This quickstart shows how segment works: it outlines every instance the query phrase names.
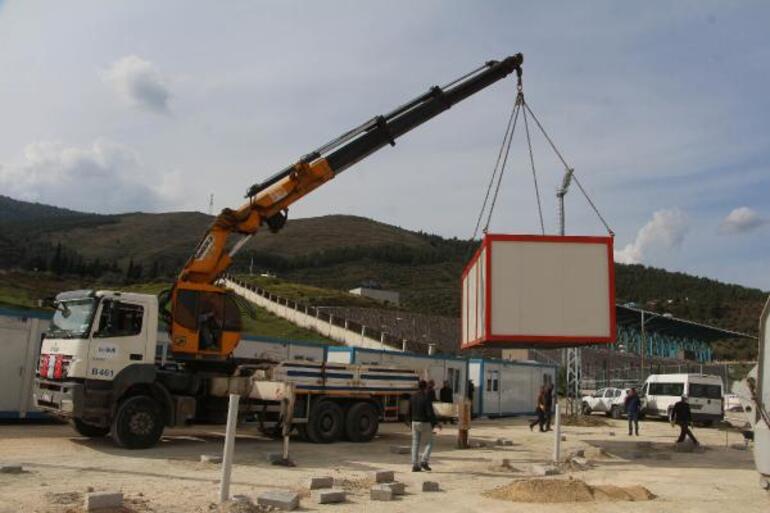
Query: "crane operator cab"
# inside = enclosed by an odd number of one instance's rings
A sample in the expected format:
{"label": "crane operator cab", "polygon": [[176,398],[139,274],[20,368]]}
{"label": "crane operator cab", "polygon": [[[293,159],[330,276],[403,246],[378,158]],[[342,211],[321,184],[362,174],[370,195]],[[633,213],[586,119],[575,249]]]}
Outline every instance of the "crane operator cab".
{"label": "crane operator cab", "polygon": [[173,354],[196,354],[202,357],[228,357],[240,341],[241,321],[240,311],[236,303],[226,290],[212,285],[189,282],[177,282],[172,295],[172,319],[170,328]]}

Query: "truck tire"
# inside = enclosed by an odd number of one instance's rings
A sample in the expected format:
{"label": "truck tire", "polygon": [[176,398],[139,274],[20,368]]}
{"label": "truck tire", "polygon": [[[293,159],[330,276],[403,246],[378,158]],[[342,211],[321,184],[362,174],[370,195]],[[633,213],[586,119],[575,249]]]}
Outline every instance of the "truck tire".
{"label": "truck tire", "polygon": [[611,418],[615,419],[619,419],[622,418],[622,412],[620,408],[620,407],[615,405],[611,407],[610,414]]}
{"label": "truck tire", "polygon": [[99,438],[107,436],[110,431],[110,427],[105,427],[95,426],[84,422],[80,419],[74,418],[71,423],[75,431],[82,436],[90,438]]}
{"label": "truck tire", "polygon": [[157,444],[163,432],[164,427],[162,411],[160,405],[152,398],[148,396],[134,396],[124,400],[118,407],[117,412],[113,421],[112,433],[115,440],[119,446],[129,449],[143,449],[152,447]]}
{"label": "truck tire", "polygon": [[327,400],[321,400],[312,407],[306,428],[306,432],[309,439],[314,443],[331,443],[340,439],[344,431],[344,416],[342,408],[335,402]]}
{"label": "truck tire", "polygon": [[347,439],[353,442],[359,443],[371,441],[375,436],[378,430],[378,423],[379,421],[377,412],[374,406],[366,402],[357,402],[348,410],[345,421],[345,432]]}

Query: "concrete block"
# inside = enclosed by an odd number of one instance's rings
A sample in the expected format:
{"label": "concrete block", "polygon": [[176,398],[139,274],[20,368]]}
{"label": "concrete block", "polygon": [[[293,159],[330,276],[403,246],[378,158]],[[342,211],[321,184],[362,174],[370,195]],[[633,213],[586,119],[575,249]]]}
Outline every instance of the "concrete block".
{"label": "concrete block", "polygon": [[406,486],[403,482],[391,482],[389,483],[385,483],[379,486],[387,488],[391,490],[394,496],[404,495]]}
{"label": "concrete block", "polygon": [[259,495],[257,499],[257,504],[261,506],[269,506],[283,510],[290,511],[297,509],[299,506],[299,502],[300,498],[298,493],[286,490],[269,490]]}
{"label": "concrete block", "polygon": [[582,468],[586,468],[590,465],[587,459],[582,457],[572,457],[571,459],[570,457],[570,462],[575,465]]}
{"label": "concrete block", "polygon": [[390,452],[394,454],[401,454],[399,455],[411,454],[411,447],[409,446],[390,446]]}
{"label": "concrete block", "polygon": [[200,459],[201,463],[221,464],[223,459],[221,455],[207,454],[201,454]]}
{"label": "concrete block", "polygon": [[93,511],[110,508],[120,508],[123,504],[123,494],[119,492],[94,492],[86,494],[84,506],[86,511]]}
{"label": "concrete block", "polygon": [[325,489],[332,488],[334,484],[334,478],[330,476],[324,476],[322,477],[313,477],[309,479],[308,487],[310,490],[321,489]]}
{"label": "concrete block", "polygon": [[393,492],[390,488],[381,486],[375,486],[370,489],[370,499],[377,501],[390,501],[394,500],[394,496]]}
{"label": "concrete block", "polygon": [[378,470],[379,471],[374,471],[370,473],[370,477],[377,483],[388,483],[394,481],[394,471]]}
{"label": "concrete block", "polygon": [[553,465],[547,464],[533,464],[530,468],[530,473],[539,476],[543,476],[558,475],[559,471],[557,467]]}
{"label": "concrete block", "polygon": [[436,492],[440,491],[439,484],[438,482],[428,481],[424,481],[422,485],[422,491],[425,492]]}
{"label": "concrete block", "polygon": [[0,474],[19,474],[23,472],[23,468],[21,465],[11,464],[0,464]]}
{"label": "concrete block", "polygon": [[749,448],[748,447],[745,443],[734,443],[730,445],[731,450],[732,449],[741,451],[745,451]]}
{"label": "concrete block", "polygon": [[330,504],[341,503],[346,500],[346,491],[339,489],[334,489],[330,489],[322,490],[318,495],[318,504]]}

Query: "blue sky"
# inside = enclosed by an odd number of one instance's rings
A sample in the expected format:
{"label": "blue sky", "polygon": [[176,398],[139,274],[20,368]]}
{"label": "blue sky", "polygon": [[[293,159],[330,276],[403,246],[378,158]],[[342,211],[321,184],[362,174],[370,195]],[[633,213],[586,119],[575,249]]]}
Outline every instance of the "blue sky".
{"label": "blue sky", "polygon": [[[314,2],[8,2],[0,6],[0,194],[98,212],[207,210],[209,193],[215,195],[215,208],[240,205],[245,188],[345,130],[487,61],[523,51],[526,96],[615,231],[619,261],[634,261],[770,290],[770,168],[770,35],[770,5],[765,2],[652,2],[645,5],[616,2],[402,2],[336,1]],[[515,93],[513,80],[506,80],[475,96],[346,172],[292,209],[292,218],[344,212],[449,236],[470,236]],[[516,139],[492,225],[494,231],[535,233],[539,227],[523,138]],[[556,231],[555,191],[563,170],[539,139],[535,145],[547,232]],[[568,233],[603,234],[603,228],[575,189],[567,198]]]}

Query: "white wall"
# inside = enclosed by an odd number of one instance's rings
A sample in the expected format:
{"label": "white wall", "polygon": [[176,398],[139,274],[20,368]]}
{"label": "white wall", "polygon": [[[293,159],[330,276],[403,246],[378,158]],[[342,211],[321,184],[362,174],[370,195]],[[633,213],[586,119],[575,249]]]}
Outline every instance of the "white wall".
{"label": "white wall", "polygon": [[29,317],[13,314],[0,313],[0,415],[22,418],[35,411],[32,404],[33,383],[38,362],[41,339],[49,324],[49,320]]}

